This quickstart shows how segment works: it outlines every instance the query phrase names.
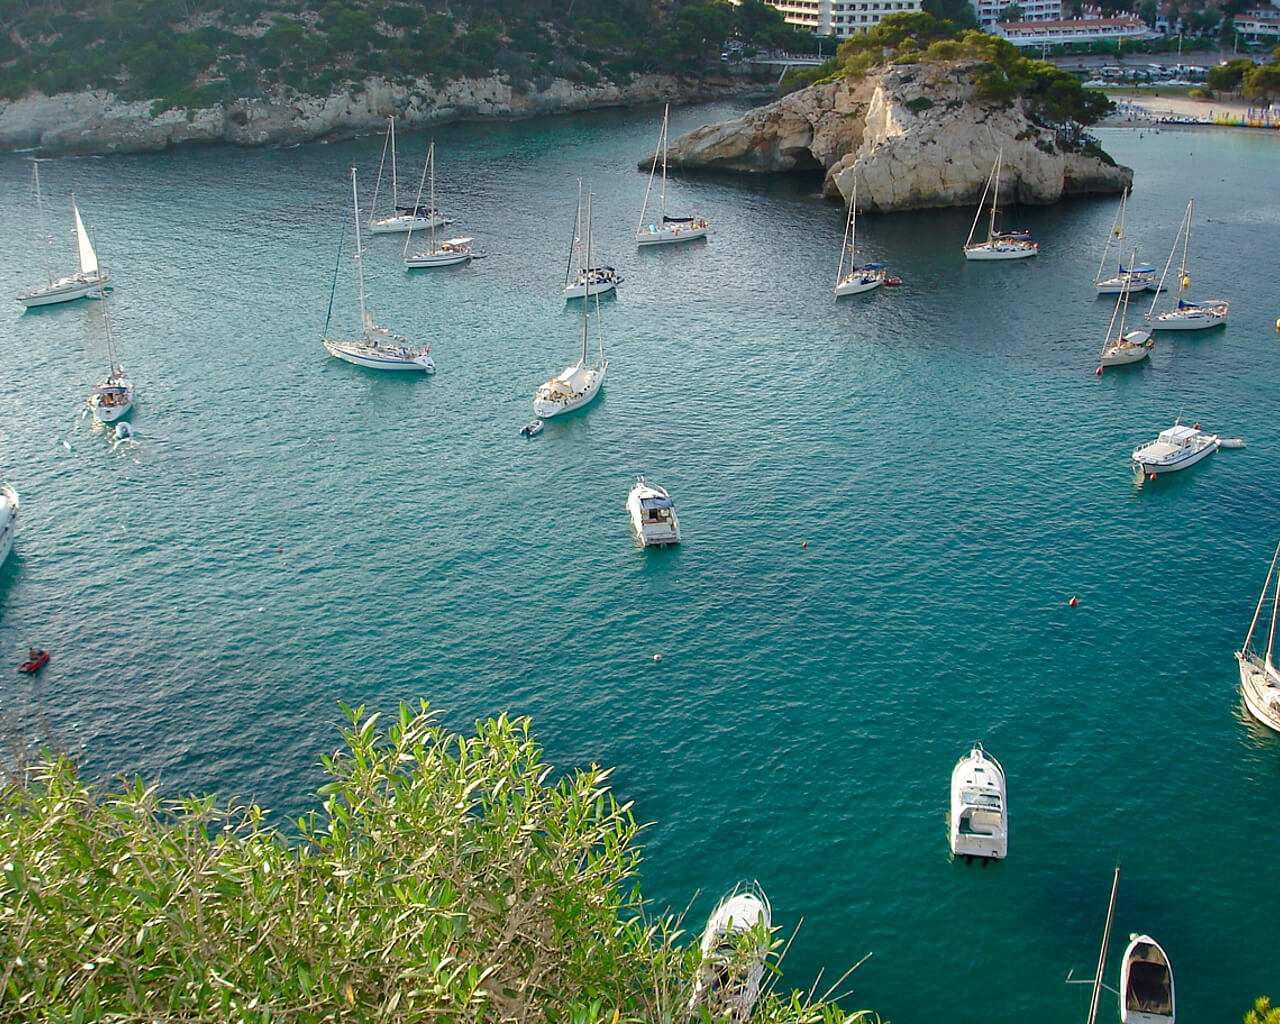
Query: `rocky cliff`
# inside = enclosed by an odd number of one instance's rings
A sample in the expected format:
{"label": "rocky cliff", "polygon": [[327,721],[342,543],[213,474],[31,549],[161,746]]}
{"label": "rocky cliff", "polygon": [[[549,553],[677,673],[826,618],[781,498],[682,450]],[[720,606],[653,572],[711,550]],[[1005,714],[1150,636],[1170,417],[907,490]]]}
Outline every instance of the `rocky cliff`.
{"label": "rocky cliff", "polygon": [[715,95],[742,88],[742,82],[706,82],[693,86],[667,75],[636,76],[624,86],[605,82],[591,87],[558,79],[543,91],[520,93],[500,77],[456,80],[435,87],[425,79],[406,87],[373,79],[359,91],[320,98],[280,94],[208,108],[175,109],[154,113],[151,101],[126,102],[107,92],[88,92],[0,101],[0,149],[33,149],[48,155],[91,154],[154,151],[181,144],[221,142],[247,146],[282,145],[378,129],[391,114],[409,126],[483,116],[522,116]]}
{"label": "rocky cliff", "polygon": [[856,173],[859,210],[887,211],[972,204],[978,202],[998,151],[1003,151],[1001,198],[1028,204],[1049,204],[1071,195],[1121,192],[1132,181],[1133,171],[1089,154],[1064,148],[1054,131],[1035,125],[1018,102],[1008,107],[976,98],[971,63],[949,62],[890,67],[864,77],[808,87],[729,122],[700,128],[677,139],[669,148],[669,165],[755,172],[825,171],[824,192],[848,197]]}

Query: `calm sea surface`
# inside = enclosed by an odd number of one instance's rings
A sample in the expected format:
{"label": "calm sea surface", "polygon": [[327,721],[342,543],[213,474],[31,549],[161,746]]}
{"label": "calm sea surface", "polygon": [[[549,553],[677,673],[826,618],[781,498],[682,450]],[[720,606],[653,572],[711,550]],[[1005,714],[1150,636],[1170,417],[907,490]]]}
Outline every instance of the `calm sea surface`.
{"label": "calm sea surface", "polygon": [[[118,286],[109,305],[115,345],[138,386],[135,445],[119,445],[82,415],[89,388],[108,368],[102,304],[86,301],[34,312],[0,303],[0,471],[23,495],[17,545],[0,574],[0,710],[17,717],[41,706],[53,733],[96,776],[140,771],[174,794],[218,789],[291,813],[306,807],[342,720],[338,701],[384,709],[425,697],[458,729],[501,711],[530,715],[554,765],[616,764],[615,787],[648,822],[644,886],[659,906],[691,907],[693,928],[740,877],[759,878],[792,945],[783,984],[824,988],[868,951],[845,1007],[871,1006],[898,1024],[1055,1024],[1084,1018],[1088,987],[1063,985],[1069,969],[1092,976],[1114,864],[1122,865],[1108,983],[1129,932],[1148,931],[1170,952],[1184,1020],[1236,1020],[1262,992],[1279,996],[1280,738],[1245,718],[1234,665],[1280,531],[1279,136],[1243,132],[1103,130],[1104,147],[1136,171],[1127,227],[1143,258],[1163,268],[1188,197],[1196,197],[1190,267],[1199,296],[1231,298],[1231,325],[1206,334],[1160,335],[1150,365],[1093,375],[1113,307],[1090,286],[1117,206],[1114,197],[1009,212],[1042,242],[1037,260],[970,265],[960,255],[973,210],[859,218],[861,247],[903,278],[903,287],[833,301],[843,211],[818,195],[818,179],[674,178],[670,208],[710,217],[709,243],[642,252],[633,245],[660,109],[441,128],[437,133],[437,202],[491,257],[460,269],[405,273],[399,236],[366,237],[369,305],[379,321],[433,348],[436,377],[377,375],[328,358],[319,343],[337,262],[336,325],[357,327],[351,252],[337,259],[352,163],[371,197],[381,138],[258,152],[218,148],[41,163],[57,271],[73,266],[69,195],[73,190]],[[580,175],[595,194],[595,250],[626,278],[601,315],[610,372],[600,400],[529,441],[518,436],[536,386],[576,358],[580,315],[560,297]],[[952,863],[945,833],[950,768],[976,739],[1002,761],[1010,778],[1011,850],[1005,863]],[[41,279],[26,155],[0,155],[0,294],[11,296]],[[1127,454],[1178,418],[1249,443],[1156,484],[1134,484]],[[673,491],[686,540],[678,550],[643,552],[632,538],[623,500],[637,473]],[[429,137],[400,132],[401,179],[416,181]],[[672,135],[738,110],[723,104],[674,111]],[[32,643],[54,652],[36,685],[11,671]]]}

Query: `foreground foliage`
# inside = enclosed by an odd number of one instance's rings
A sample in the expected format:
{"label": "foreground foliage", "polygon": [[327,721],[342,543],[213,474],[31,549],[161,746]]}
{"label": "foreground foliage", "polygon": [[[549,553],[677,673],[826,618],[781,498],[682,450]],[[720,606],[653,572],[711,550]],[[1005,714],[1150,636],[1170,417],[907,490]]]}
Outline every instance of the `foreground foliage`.
{"label": "foreground foliage", "polygon": [[[594,766],[554,781],[525,719],[492,718],[467,737],[445,731],[426,705],[402,709],[384,733],[377,716],[350,709],[344,749],[322,761],[330,781],[320,788],[321,807],[294,822],[295,834],[284,836],[257,805],[219,805],[211,796],[164,802],[139,779],[111,794],[82,782],[73,763],[61,757],[31,769],[0,791],[0,1015],[6,1020],[269,1021],[396,1020],[599,1022],[684,1019],[699,956],[696,944],[682,949],[678,919],[649,916],[637,885],[639,824],[607,788],[608,772]],[[756,1017],[765,1022],[843,1021],[835,1006],[768,993]]]}

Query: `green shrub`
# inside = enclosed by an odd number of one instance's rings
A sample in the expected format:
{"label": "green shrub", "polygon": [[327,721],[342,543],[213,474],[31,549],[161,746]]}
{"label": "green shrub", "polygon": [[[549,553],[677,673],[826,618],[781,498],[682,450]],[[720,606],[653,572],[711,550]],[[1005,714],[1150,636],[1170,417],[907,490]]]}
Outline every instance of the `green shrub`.
{"label": "green shrub", "polygon": [[[321,760],[328,780],[318,789],[319,805],[281,832],[262,808],[194,796],[169,802],[138,778],[109,793],[81,780],[73,762],[61,757],[32,767],[0,789],[0,985],[7,1021],[91,1020],[290,1021],[545,1021],[551,1023],[682,1019],[700,956],[697,946],[678,947],[680,920],[649,914],[637,882],[639,824],[608,788],[609,771],[593,766],[554,777],[524,719],[501,717],[478,723],[473,737],[450,733],[425,704],[404,707],[383,729],[378,715],[349,709],[343,749]],[[767,992],[755,1014],[761,1024],[844,1021],[836,1007]],[[770,969],[775,973],[779,944],[771,938]]]}
{"label": "green shrub", "polygon": [[930,108],[934,105],[934,101],[929,97],[922,95],[906,101],[904,105],[909,109],[917,113]]}

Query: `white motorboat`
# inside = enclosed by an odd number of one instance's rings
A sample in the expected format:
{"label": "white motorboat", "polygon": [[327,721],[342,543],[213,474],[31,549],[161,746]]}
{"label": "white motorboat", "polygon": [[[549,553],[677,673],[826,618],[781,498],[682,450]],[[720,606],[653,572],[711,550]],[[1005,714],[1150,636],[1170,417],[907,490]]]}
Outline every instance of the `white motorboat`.
{"label": "white motorboat", "polygon": [[1005,774],[1000,764],[977,743],[956,765],[952,772],[950,807],[950,844],[953,855],[1002,859],[1008,854],[1008,812]]}
{"label": "white motorboat", "polygon": [[[544,419],[569,412],[586,405],[596,397],[605,379],[608,363],[603,354],[603,344],[599,326],[599,296],[595,295],[583,300],[583,312],[580,359],[537,389],[533,402],[535,415]],[[593,299],[595,305],[599,354],[598,362],[587,363],[588,326]],[[587,258],[590,263],[590,250],[591,194],[589,194],[587,224],[588,251]]]}
{"label": "white motorboat", "polygon": [[72,204],[79,264],[77,272],[54,279],[47,258],[47,244],[52,241],[44,233],[44,218],[39,189],[38,166],[33,164],[34,185],[40,222],[41,240],[46,243],[45,254],[46,284],[19,295],[18,299],[25,307],[30,308],[60,303],[86,297],[98,297],[109,284],[109,272],[100,266],[94,246],[73,196]]}
{"label": "white motorboat", "polygon": [[121,366],[113,365],[106,379],[94,387],[89,398],[89,407],[95,419],[103,423],[113,423],[130,411],[133,403],[133,384]]}
{"label": "white motorboat", "polygon": [[709,918],[700,941],[701,961],[689,1007],[691,1013],[697,1015],[704,1006],[712,1020],[725,1020],[741,1024],[749,1019],[759,998],[772,934],[771,907],[766,895],[756,882],[742,883],[721,900]]}
{"label": "white motorboat", "polygon": [[[471,248],[472,237],[456,237],[437,243],[435,224],[428,224],[428,248],[411,253],[412,232],[406,237],[403,258],[406,268],[432,268],[456,265],[468,262],[476,255]],[[434,209],[434,139],[429,146],[425,172],[429,177],[429,206]]]}
{"label": "white motorboat", "polygon": [[1129,187],[1123,190],[1116,218],[1109,234],[1095,279],[1095,290],[1098,295],[1117,294],[1132,291],[1142,291],[1158,285],[1156,267],[1145,264],[1138,264],[1131,260],[1129,266],[1124,266],[1122,253],[1115,274],[1108,274],[1106,269],[1112,242],[1123,243],[1125,236],[1125,217]]}
{"label": "white motorboat", "polygon": [[[1002,158],[1002,151],[998,151],[996,160],[980,201],[964,250],[965,258],[972,261],[991,261],[1027,258],[1038,254],[1038,243],[1032,242],[1026,232],[996,232],[996,225]],[[974,235],[989,193],[991,198],[987,237],[985,241],[974,243]]]}
{"label": "white motorboat", "polygon": [[[1274,556],[1250,627],[1243,646],[1235,655],[1238,662],[1242,693],[1248,710],[1257,721],[1280,733],[1280,672],[1275,665],[1273,654],[1278,614],[1280,610],[1280,577],[1277,573],[1277,565],[1280,561],[1280,545]],[[1260,654],[1252,645],[1269,594],[1274,593],[1265,652]]]}
{"label": "white motorboat", "polygon": [[[367,309],[363,265],[356,171],[353,167],[350,174],[351,178],[355,229],[355,251],[362,330],[357,338],[336,338],[329,335],[332,300],[321,340],[326,350],[333,356],[353,364],[377,370],[412,371],[435,373],[435,364],[429,353],[429,345],[414,347],[403,337],[375,324]],[[339,266],[335,265],[333,290],[336,290]]]}
{"label": "white motorboat", "polygon": [[[857,252],[856,239],[857,180],[855,174],[851,192],[845,233],[834,291],[836,297],[868,292],[882,285],[886,277],[885,265],[881,263],[867,263],[859,266],[856,261]],[[846,257],[849,269],[845,271]]]}
{"label": "white motorboat", "polygon": [[630,491],[626,503],[634,528],[642,546],[661,546],[678,544],[681,539],[680,528],[674,505],[668,491],[661,487],[646,483],[643,476],[639,476]]}
{"label": "white motorboat", "polygon": [[1120,997],[1120,1017],[1122,1024],[1175,1024],[1175,988],[1170,962],[1163,948],[1148,935],[1133,934],[1123,956],[1121,970]]}
{"label": "white motorboat", "polygon": [[[1194,301],[1188,299],[1185,294],[1190,285],[1190,273],[1188,261],[1189,238],[1194,206],[1194,198],[1189,202],[1164,271],[1157,288],[1157,294],[1146,317],[1147,322],[1153,330],[1178,331],[1202,330],[1227,324],[1229,312],[1229,301],[1224,299],[1213,299]],[[1162,313],[1156,314],[1156,307],[1180,240],[1182,244],[1181,266],[1178,272],[1179,284],[1176,301],[1172,308]]]}
{"label": "white motorboat", "polygon": [[0,482],[0,566],[6,560],[11,548],[15,532],[20,502],[16,491],[8,482]]}
{"label": "white motorboat", "polygon": [[[402,233],[417,229],[422,230],[449,223],[449,219],[431,205],[422,205],[421,200],[421,186],[417,200],[411,207],[399,204],[394,117],[387,117],[388,128],[371,206],[368,228],[372,234],[389,233]],[[389,150],[390,155],[392,190],[392,214],[378,219],[376,212],[382,174]],[[427,171],[424,162],[424,177]]]}
{"label": "white motorboat", "polygon": [[1161,432],[1157,439],[1135,448],[1132,454],[1132,464],[1135,471],[1147,476],[1176,471],[1190,467],[1217,451],[1220,446],[1219,436],[1205,433],[1196,426],[1176,424]]}
{"label": "white motorboat", "polygon": [[[706,218],[693,216],[673,217],[668,215],[666,210],[667,152],[669,113],[669,104],[664,109],[664,116],[636,235],[637,245],[644,246],[687,242],[705,237],[711,229]],[[658,220],[647,223],[647,206],[659,162],[661,166],[660,210]]]}
{"label": "white motorboat", "polygon": [[583,235],[582,208],[582,179],[578,178],[578,200],[573,239],[570,248],[563,293],[565,300],[584,298],[590,295],[601,295],[614,292],[623,279],[612,266],[587,266],[586,256],[590,243]]}
{"label": "white motorboat", "polygon": [[[1155,344],[1150,330],[1139,328],[1126,331],[1125,325],[1131,289],[1123,289],[1118,294],[1117,302],[1099,358],[1098,374],[1103,367],[1136,363],[1148,357]],[[1136,262],[1136,248],[1130,262]]]}

